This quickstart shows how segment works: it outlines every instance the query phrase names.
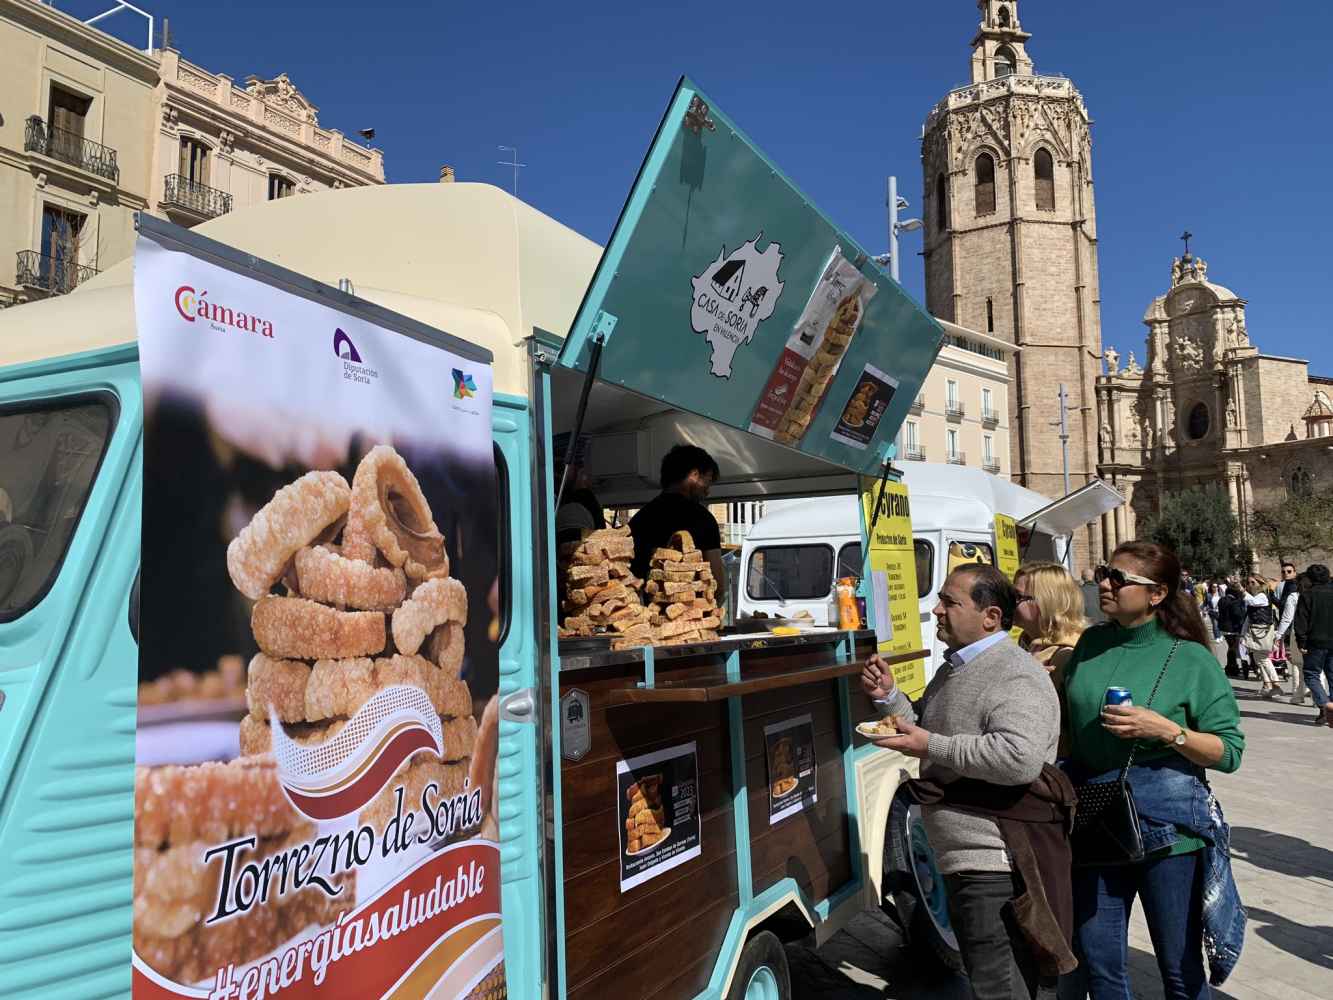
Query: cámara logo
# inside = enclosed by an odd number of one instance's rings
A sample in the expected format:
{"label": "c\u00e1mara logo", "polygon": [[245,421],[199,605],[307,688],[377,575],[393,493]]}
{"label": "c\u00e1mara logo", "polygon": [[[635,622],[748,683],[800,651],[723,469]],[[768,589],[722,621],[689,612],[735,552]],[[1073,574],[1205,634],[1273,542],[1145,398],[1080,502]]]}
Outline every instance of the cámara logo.
{"label": "c\u00e1mara logo", "polygon": [[355,346],[348,335],[341,329],[336,329],[333,341],[333,346],[336,356],[344,360],[359,364],[362,360]]}
{"label": "c\u00e1mara logo", "polygon": [[255,333],[273,340],[274,336],[273,324],[268,320],[250,313],[208,301],[206,289],[197,293],[193,287],[182,285],[175,291],[174,304],[180,316],[187,322],[194,323],[198,319],[207,320],[212,328],[221,332],[227,332],[228,328]]}
{"label": "c\u00e1mara logo", "polygon": [[459,400],[472,398],[477,393],[477,387],[471,374],[458,369],[452,369],[452,374],[454,381],[454,397]]}

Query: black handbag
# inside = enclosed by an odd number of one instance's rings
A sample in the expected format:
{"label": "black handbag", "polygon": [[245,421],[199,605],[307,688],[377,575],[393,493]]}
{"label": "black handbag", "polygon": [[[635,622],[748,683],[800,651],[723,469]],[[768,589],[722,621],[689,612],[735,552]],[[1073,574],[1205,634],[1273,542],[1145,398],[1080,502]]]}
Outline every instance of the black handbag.
{"label": "black handbag", "polygon": [[[1135,739],[1126,762],[1115,780],[1080,784],[1075,787],[1076,800],[1071,841],[1075,867],[1138,862],[1145,856],[1139,817],[1127,776],[1139,746],[1139,741]],[[1173,644],[1144,708],[1149,708],[1181,642],[1178,638]]]}

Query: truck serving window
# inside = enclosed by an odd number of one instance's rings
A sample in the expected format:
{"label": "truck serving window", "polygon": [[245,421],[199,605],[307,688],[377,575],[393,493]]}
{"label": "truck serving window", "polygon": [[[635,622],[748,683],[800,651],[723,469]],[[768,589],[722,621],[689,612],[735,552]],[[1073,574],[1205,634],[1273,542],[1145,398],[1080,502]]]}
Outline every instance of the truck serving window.
{"label": "truck serving window", "polygon": [[37,604],[53,584],[80,519],[110,437],[115,417],[111,402],[86,396],[0,410],[0,622],[17,619]]}
{"label": "truck serving window", "polygon": [[832,591],[834,553],[831,546],[819,544],[762,547],[755,550],[751,556],[747,576],[747,595],[752,600],[806,600],[826,598]]}

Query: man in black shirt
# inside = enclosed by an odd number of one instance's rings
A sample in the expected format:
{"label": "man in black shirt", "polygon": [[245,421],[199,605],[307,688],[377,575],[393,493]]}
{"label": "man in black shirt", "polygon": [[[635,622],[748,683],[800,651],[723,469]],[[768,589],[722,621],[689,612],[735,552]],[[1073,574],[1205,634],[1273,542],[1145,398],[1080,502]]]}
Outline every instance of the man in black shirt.
{"label": "man in black shirt", "polygon": [[663,458],[660,480],[662,492],[631,519],[630,526],[635,546],[633,573],[642,580],[647,578],[653,553],[658,548],[666,546],[674,532],[687,530],[708,561],[720,589],[726,582],[721,556],[720,532],[716,521],[705,505],[710,488],[719,475],[719,468],[715,460],[703,449],[692,445],[676,445]]}

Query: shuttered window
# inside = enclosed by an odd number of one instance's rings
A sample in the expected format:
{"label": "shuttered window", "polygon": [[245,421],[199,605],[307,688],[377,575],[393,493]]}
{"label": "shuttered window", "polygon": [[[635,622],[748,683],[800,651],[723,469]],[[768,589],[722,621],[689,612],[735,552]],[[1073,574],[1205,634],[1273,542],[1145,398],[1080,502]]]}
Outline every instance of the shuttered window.
{"label": "shuttered window", "polygon": [[198,184],[205,185],[209,184],[209,150],[207,146],[193,139],[182,139],[180,147],[180,155],[179,174],[191,181]]}

